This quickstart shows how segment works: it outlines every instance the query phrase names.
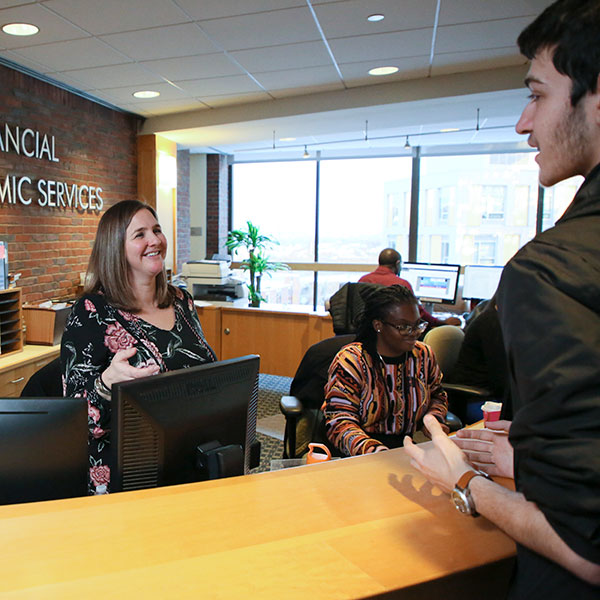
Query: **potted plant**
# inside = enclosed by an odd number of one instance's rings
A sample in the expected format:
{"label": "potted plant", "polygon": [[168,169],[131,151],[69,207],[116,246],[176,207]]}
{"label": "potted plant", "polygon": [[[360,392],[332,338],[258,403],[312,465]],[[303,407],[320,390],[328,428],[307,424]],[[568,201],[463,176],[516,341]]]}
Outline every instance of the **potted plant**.
{"label": "potted plant", "polygon": [[241,269],[249,271],[250,275],[250,281],[248,285],[249,295],[249,306],[258,307],[263,299],[260,292],[262,275],[276,271],[290,269],[287,265],[279,262],[269,261],[265,252],[271,244],[279,244],[276,240],[259,233],[258,227],[247,221],[247,230],[233,230],[229,232],[226,244],[229,251],[233,253],[241,248],[245,248],[249,256],[241,262]]}

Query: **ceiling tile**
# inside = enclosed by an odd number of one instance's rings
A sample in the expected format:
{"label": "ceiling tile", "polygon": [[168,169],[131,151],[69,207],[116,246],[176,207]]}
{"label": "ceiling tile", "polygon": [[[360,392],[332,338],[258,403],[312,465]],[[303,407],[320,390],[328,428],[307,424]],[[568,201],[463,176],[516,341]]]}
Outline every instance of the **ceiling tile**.
{"label": "ceiling tile", "polygon": [[41,29],[35,36],[14,36],[6,34],[0,30],[0,44],[7,48],[16,48],[28,46],[75,39],[89,37],[88,33],[66,21],[62,18],[45,9],[41,4],[31,4],[22,6],[0,10],[0,25],[12,22],[24,22],[36,25]]}
{"label": "ceiling tile", "polygon": [[525,16],[537,16],[555,0],[503,0],[499,2],[483,2],[479,0],[460,0],[460,2],[441,2],[439,25],[457,24]]}
{"label": "ceiling tile", "polygon": [[308,67],[332,65],[332,60],[323,42],[317,41],[315,42],[308,42],[247,50],[235,51],[228,53],[252,74],[270,71],[277,71]]}
{"label": "ceiling tile", "polygon": [[[348,0],[343,2],[328,3],[314,6],[317,17],[326,37],[331,38],[365,35],[413,29],[423,29],[434,25],[436,6],[436,0],[381,0],[377,1],[367,0]],[[384,14],[386,19],[376,22],[367,21],[368,16],[376,13]]]}
{"label": "ceiling tile", "polygon": [[48,73],[48,77],[52,78],[52,79],[65,84],[77,90],[87,92],[95,87],[75,77],[71,76],[71,74],[67,75],[66,74],[53,72],[54,73]]}
{"label": "ceiling tile", "polygon": [[409,57],[429,55],[430,51],[433,28],[426,29],[335,39],[330,40],[330,46],[338,64],[374,60],[373,66],[388,66],[388,59],[400,57]]}
{"label": "ceiling tile", "polygon": [[431,74],[432,76],[502,67],[527,63],[527,59],[520,55],[513,46],[506,48],[501,48],[453,53],[440,53],[435,56],[432,67]]}
{"label": "ceiling tile", "polygon": [[213,108],[220,107],[230,106],[252,102],[272,100],[272,98],[266,93],[261,92],[257,93],[252,93],[229,95],[213,96],[201,97],[200,99],[207,105]]}
{"label": "ceiling tile", "polygon": [[28,59],[21,55],[9,50],[0,51],[0,55],[8,60],[38,73],[45,74],[52,72],[56,70],[51,67],[40,62]]}
{"label": "ceiling tile", "polygon": [[136,63],[128,63],[126,64],[107,66],[77,70],[69,71],[68,75],[80,80],[96,89],[106,89],[129,85],[133,85],[159,83],[164,83],[163,79],[155,73],[149,71],[142,66]]}
{"label": "ceiling tile", "polygon": [[297,42],[313,41],[321,39],[319,32],[307,7],[303,7],[242,16],[218,19],[206,21],[200,21],[200,25],[210,38],[226,50],[237,50],[287,44]]}
{"label": "ceiling tile", "polygon": [[171,0],[49,0],[46,5],[75,24],[94,34],[106,34],[185,22],[190,20]]}
{"label": "ceiling tile", "polygon": [[338,89],[343,89],[343,85],[337,72],[333,66],[323,66],[321,67],[316,67],[296,69],[289,69],[256,74],[257,80],[268,90],[279,90],[287,88],[300,88],[304,86],[313,87],[323,84],[331,84]]}
{"label": "ceiling tile", "polygon": [[85,39],[61,42],[39,46],[18,49],[18,54],[32,60],[46,64],[56,71],[64,71],[75,69],[124,63],[129,61],[126,57],[94,38],[85,38]]}
{"label": "ceiling tile", "polygon": [[186,98],[191,99],[191,96],[184,91],[173,86],[167,83],[160,83],[149,86],[151,90],[160,92],[160,97],[149,99],[142,99],[138,100],[133,97],[133,93],[141,89],[135,85],[104,89],[99,91],[100,94],[107,94],[114,98],[120,102],[133,103],[138,103],[142,105],[157,103],[178,99]]}
{"label": "ceiling tile", "polygon": [[384,65],[376,65],[371,61],[362,61],[351,63],[343,63],[339,65],[341,71],[345,82],[348,87],[354,87],[366,85],[374,85],[409,79],[414,79],[428,76],[429,68],[429,56],[419,56],[415,57],[403,57],[389,59],[389,64],[399,67],[399,71],[393,74],[382,76],[369,76],[368,71],[375,66],[386,66]]}
{"label": "ceiling tile", "polygon": [[511,19],[445,26],[438,29],[435,47],[435,53],[445,53],[506,47],[516,48],[516,40],[519,34],[530,21],[529,16]]}
{"label": "ceiling tile", "polygon": [[214,53],[220,51],[200,29],[196,24],[190,23],[176,25],[159,28],[146,29],[132,32],[101,36],[101,39],[132,58],[136,60],[148,60]]}
{"label": "ceiling tile", "polygon": [[179,6],[195,19],[200,20],[227,17],[282,9],[296,7],[302,7],[306,6],[306,0],[220,0],[217,2],[198,2],[198,0],[178,0]]}
{"label": "ceiling tile", "polygon": [[175,83],[189,94],[197,97],[223,95],[228,94],[240,94],[250,92],[263,92],[260,88],[251,78],[245,75],[232,76],[183,81],[176,81]]}
{"label": "ceiling tile", "polygon": [[197,79],[241,74],[242,70],[232,62],[223,54],[213,54],[149,61],[143,61],[142,64],[153,71],[172,81]]}

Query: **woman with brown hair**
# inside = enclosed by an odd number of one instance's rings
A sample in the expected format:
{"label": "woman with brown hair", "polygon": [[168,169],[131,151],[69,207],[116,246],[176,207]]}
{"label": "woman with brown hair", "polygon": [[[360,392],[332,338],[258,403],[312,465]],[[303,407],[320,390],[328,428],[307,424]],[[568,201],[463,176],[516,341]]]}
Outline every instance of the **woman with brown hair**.
{"label": "woman with brown hair", "polygon": [[89,262],[86,283],[82,296],[73,307],[62,338],[61,353],[64,394],[71,397],[87,397],[88,405],[90,471],[89,490],[92,495],[109,491],[110,471],[107,462],[107,445],[109,441],[111,387],[113,383],[149,376],[161,372],[184,368],[216,360],[216,356],[205,340],[192,297],[185,291],[168,284],[164,265],[167,243],[153,208],[134,199],[113,204],[101,218]]}

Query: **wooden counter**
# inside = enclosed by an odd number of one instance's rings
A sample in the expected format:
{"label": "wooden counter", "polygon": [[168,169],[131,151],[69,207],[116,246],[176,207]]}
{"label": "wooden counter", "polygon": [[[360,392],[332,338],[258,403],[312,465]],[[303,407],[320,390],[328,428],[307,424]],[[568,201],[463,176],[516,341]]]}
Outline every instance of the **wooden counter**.
{"label": "wooden counter", "polygon": [[506,589],[506,567],[514,553],[514,543],[486,519],[465,517],[456,511],[448,498],[427,484],[421,475],[412,469],[403,449],[304,467],[224,480],[104,496],[0,507],[1,559],[0,598],[78,599],[89,596],[112,598],[147,598],[318,599],[381,597],[418,598],[501,598]]}
{"label": "wooden counter", "polygon": [[22,389],[30,378],[34,373],[59,355],[60,351],[60,345],[51,346],[33,345],[24,345],[22,351],[6,356],[0,357],[0,397],[18,397]]}
{"label": "wooden counter", "polygon": [[314,312],[307,307],[264,306],[260,308],[217,306],[197,302],[197,309],[202,326],[208,342],[221,360],[251,354],[261,355],[261,373],[293,377],[299,364],[307,349],[313,344],[334,335],[332,321],[330,315],[324,312]]}

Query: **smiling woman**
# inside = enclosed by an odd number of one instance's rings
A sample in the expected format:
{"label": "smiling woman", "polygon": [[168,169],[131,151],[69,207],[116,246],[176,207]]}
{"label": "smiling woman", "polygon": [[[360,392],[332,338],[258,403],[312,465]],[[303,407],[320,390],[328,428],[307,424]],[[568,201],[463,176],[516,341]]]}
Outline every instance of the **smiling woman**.
{"label": "smiling woman", "polygon": [[167,284],[164,263],[167,243],[153,208],[138,201],[119,202],[107,210],[100,221],[88,268],[87,284],[82,296],[74,306],[68,319],[62,340],[61,351],[65,396],[86,397],[88,402],[90,472],[89,493],[105,493],[109,491],[110,471],[106,463],[111,423],[111,384],[214,361],[216,356],[205,340],[192,298],[187,292]]}
{"label": "smiling woman", "polygon": [[344,455],[366,454],[400,446],[405,435],[412,436],[422,428],[424,415],[431,414],[444,424],[447,411],[447,397],[441,386],[441,373],[431,349],[417,339],[426,327],[420,322],[417,300],[411,291],[399,284],[365,291],[365,308],[360,320],[355,341],[340,350],[329,367],[329,378],[325,388],[325,401],[323,408],[325,416],[327,436],[332,445]]}

